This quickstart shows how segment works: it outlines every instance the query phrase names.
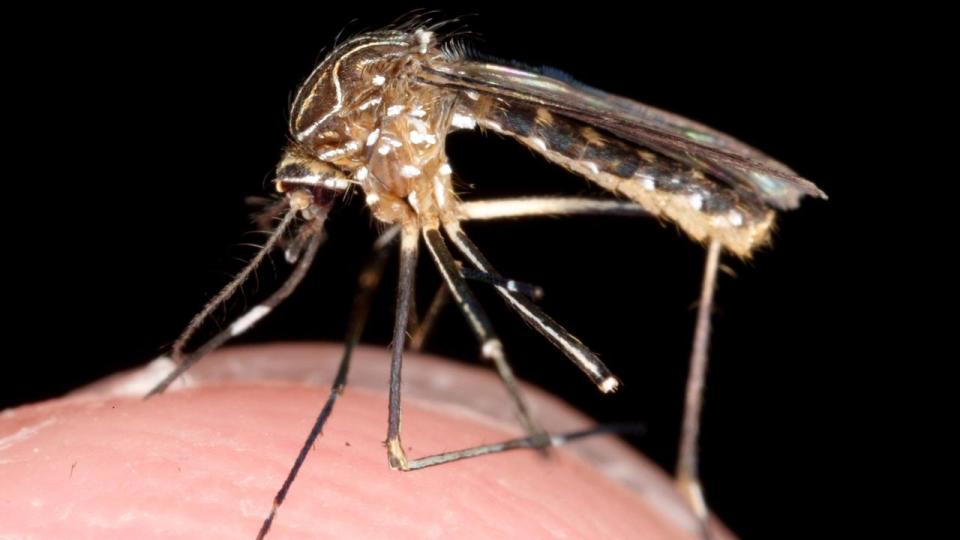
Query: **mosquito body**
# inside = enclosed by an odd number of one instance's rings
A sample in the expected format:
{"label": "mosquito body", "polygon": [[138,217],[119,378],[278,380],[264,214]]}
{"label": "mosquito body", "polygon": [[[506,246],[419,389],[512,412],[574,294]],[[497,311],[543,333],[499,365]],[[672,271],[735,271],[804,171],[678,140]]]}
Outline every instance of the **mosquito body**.
{"label": "mosquito body", "polygon": [[[438,27],[415,23],[355,36],[333,49],[297,92],[290,115],[291,142],[276,171],[275,187],[286,199],[276,212],[284,216],[255,260],[198,314],[175,344],[171,355],[179,367],[150,393],[160,392],[206,353],[255,324],[293,291],[308,269],[322,241],[324,220],[335,201],[349,190],[361,191],[372,214],[386,226],[361,282],[341,365],[328,401],[279,494],[259,536],[265,535],[285,494],[346,383],[350,354],[362,331],[372,294],[386,261],[385,248],[400,238],[400,271],[393,339],[387,444],[388,464],[395,469],[412,470],[465,458],[522,447],[545,448],[584,434],[547,435],[530,415],[491,321],[472,294],[467,279],[491,283],[508,304],[573,362],[604,392],[615,392],[620,382],[594,353],[536,306],[527,288],[500,276],[460,227],[463,221],[546,215],[646,213],[674,223],[690,237],[709,246],[694,343],[677,482],[706,528],[707,510],[698,484],[696,442],[709,331],[709,314],[720,253],[723,249],[744,258],[769,240],[776,210],[796,207],[802,195],[825,196],[816,186],[754,149],[696,122],[531,69],[468,58],[453,42],[437,38]],[[444,280],[446,291],[461,309],[478,340],[480,355],[494,364],[513,399],[528,436],[511,441],[414,459],[405,454],[400,438],[402,356],[407,335],[417,255],[422,239]],[[453,130],[478,128],[510,137],[621,198],[611,200],[555,197],[461,201],[443,145]],[[282,287],[196,351],[185,355],[186,344],[214,308],[234,292],[265,254],[279,245],[286,245],[287,258],[297,266]],[[292,240],[285,239],[298,226]]]}

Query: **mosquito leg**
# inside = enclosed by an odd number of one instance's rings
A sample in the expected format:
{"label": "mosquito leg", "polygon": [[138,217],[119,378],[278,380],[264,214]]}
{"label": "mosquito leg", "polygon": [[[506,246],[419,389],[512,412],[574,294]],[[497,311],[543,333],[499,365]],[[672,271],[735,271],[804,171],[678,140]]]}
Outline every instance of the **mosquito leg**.
{"label": "mosquito leg", "polygon": [[387,438],[388,462],[392,469],[409,470],[409,465],[400,438],[401,404],[401,376],[404,347],[418,253],[419,231],[416,227],[402,229],[401,236],[400,263],[391,360],[388,411],[388,431]]}
{"label": "mosquito leg", "polygon": [[[304,225],[304,227],[314,227],[314,233],[302,257],[284,283],[265,300],[248,311],[197,349],[189,354],[179,362],[174,370],[146,394],[144,400],[164,391],[169,385],[207,354],[218,348],[230,339],[243,333],[271,311],[293,292],[305,276],[315,257],[317,251],[324,238],[321,228],[322,224],[315,222]],[[264,250],[269,248],[265,245]]]}
{"label": "mosquito leg", "polygon": [[535,300],[541,299],[544,293],[542,288],[534,284],[508,279],[479,270],[467,267],[463,267],[459,269],[460,274],[467,280],[477,281],[491,285],[504,287],[509,291],[521,294]]}
{"label": "mosquito leg", "polygon": [[195,315],[173,345],[170,355],[175,362],[180,363],[184,349],[190,339],[215,309],[234,294],[239,287],[261,263],[266,255],[274,248],[296,216],[298,209],[290,208],[284,216],[281,222],[273,231],[263,246],[249,263],[215,296],[208,302],[200,312]]}
{"label": "mosquito leg", "polygon": [[573,215],[604,215],[647,216],[651,215],[639,205],[633,202],[621,200],[572,197],[521,197],[471,201],[460,203],[460,220],[480,221],[510,218]]}
{"label": "mosquito leg", "polygon": [[[411,324],[412,328],[408,342],[408,347],[414,351],[420,351],[427,337],[432,330],[441,311],[449,300],[449,291],[446,285],[440,285],[422,321],[417,324]],[[460,273],[468,280],[474,280],[496,285],[503,285],[512,291],[521,293],[536,300],[542,299],[544,293],[541,287],[531,284],[494,277],[488,274],[472,268],[465,268],[458,265]]]}
{"label": "mosquito leg", "polygon": [[393,227],[382,234],[374,244],[372,252],[358,279],[358,287],[349,321],[344,350],[328,397],[285,480],[274,498],[271,510],[265,519],[256,539],[262,540],[268,532],[276,515],[315,441],[321,434],[326,422],[331,414],[336,401],[342,394],[345,388],[353,352],[360,339],[368,319],[373,298],[381,280],[389,252],[386,248],[396,239],[400,227]]}
{"label": "mosquito leg", "polygon": [[435,228],[426,228],[423,232],[424,239],[449,289],[469,324],[480,344],[481,354],[486,360],[493,362],[516,407],[522,424],[528,434],[533,435],[544,432],[542,428],[533,420],[528,406],[523,398],[519,385],[504,353],[502,343],[495,333],[491,322],[467,284],[445,243],[439,230]]}
{"label": "mosquito leg", "polygon": [[684,415],[677,468],[677,482],[679,490],[687,500],[700,522],[703,538],[709,538],[709,514],[703,494],[699,476],[697,456],[704,383],[708,358],[712,307],[721,251],[720,241],[712,240],[708,248],[694,337],[686,393]]}
{"label": "mosquito leg", "polygon": [[[497,290],[513,309],[586,373],[602,392],[607,393],[615,391],[619,385],[619,381],[596,355],[575,337],[546,314],[528,298],[514,292],[503,286],[496,286]],[[458,248],[471,262],[478,269],[489,274],[500,277],[498,273],[461,229],[458,222],[449,222],[444,225],[447,233]]]}
{"label": "mosquito leg", "polygon": [[635,434],[643,431],[642,425],[634,424],[608,424],[584,430],[555,435],[550,435],[544,432],[539,433],[522,438],[512,439],[506,441],[438,454],[408,461],[406,470],[417,470],[450,462],[523,448],[538,449],[557,447],[572,441],[587,437],[604,434]]}
{"label": "mosquito leg", "polygon": [[421,351],[426,338],[434,326],[443,308],[449,300],[450,295],[446,284],[440,284],[428,309],[422,320],[418,324],[414,326],[409,339],[409,346],[412,351]]}

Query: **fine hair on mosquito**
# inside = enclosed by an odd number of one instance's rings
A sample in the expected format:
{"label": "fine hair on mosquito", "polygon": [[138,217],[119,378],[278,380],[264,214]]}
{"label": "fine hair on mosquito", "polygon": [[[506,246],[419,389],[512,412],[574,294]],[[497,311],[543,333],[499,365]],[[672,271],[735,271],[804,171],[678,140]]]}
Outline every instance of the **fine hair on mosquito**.
{"label": "fine hair on mosquito", "polygon": [[[360,340],[391,249],[398,245],[399,271],[392,342],[386,446],[388,466],[403,472],[514,449],[544,449],[596,433],[629,431],[629,426],[602,426],[580,433],[548,434],[531,413],[491,320],[474,294],[473,286],[492,287],[507,305],[582,371],[602,394],[616,391],[621,382],[597,355],[538,306],[539,287],[503,276],[464,230],[463,223],[544,216],[581,215],[651,216],[672,224],[707,250],[692,347],[676,479],[677,486],[699,521],[703,537],[710,537],[709,514],[698,479],[697,447],[714,291],[722,253],[745,259],[770,240],[777,212],[796,208],[804,196],[827,198],[821,190],[782,164],[738,140],[689,119],[583,85],[555,71],[481,57],[458,40],[460,32],[443,33],[450,21],[434,22],[425,16],[415,16],[380,30],[361,33],[341,41],[320,62],[297,91],[290,108],[288,144],[276,168],[273,185],[280,198],[268,205],[259,223],[272,227],[269,235],[253,258],[189,323],[168,354],[177,367],[146,396],[157,395],[208,353],[249,329],[291,295],[304,278],[324,240],[324,224],[332,207],[348,195],[361,196],[382,231],[360,276],[341,361],[328,398],[266,515],[257,538],[265,537],[294,479],[346,386],[352,352]],[[482,358],[492,363],[511,397],[526,437],[427,456],[408,456],[401,441],[401,380],[404,349],[421,345],[443,304],[452,300],[465,317]],[[490,199],[482,198],[482,179],[460,179],[449,163],[445,149],[446,136],[456,130],[479,130],[511,139],[610,193],[608,198],[548,196]],[[281,250],[294,269],[276,290],[197,348],[187,349],[197,331],[275,249]],[[424,248],[444,281],[424,317],[411,315],[418,254]],[[469,181],[481,186],[476,194],[463,192]]]}

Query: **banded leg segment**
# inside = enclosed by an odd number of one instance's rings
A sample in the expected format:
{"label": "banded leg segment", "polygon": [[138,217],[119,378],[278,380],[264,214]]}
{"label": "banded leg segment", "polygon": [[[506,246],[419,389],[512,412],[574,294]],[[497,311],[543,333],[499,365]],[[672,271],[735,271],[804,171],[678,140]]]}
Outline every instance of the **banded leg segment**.
{"label": "banded leg segment", "polygon": [[446,245],[439,230],[435,228],[428,228],[423,231],[424,239],[449,289],[480,344],[481,355],[494,364],[516,407],[522,424],[529,435],[534,435],[543,432],[542,428],[533,420],[529,408],[524,399],[513,371],[506,358],[501,341],[493,329],[493,325],[470,289]]}
{"label": "banded leg segment", "polygon": [[[643,217],[648,217],[649,213],[639,205],[630,201],[577,197],[521,197],[468,201],[460,204],[460,218],[464,221],[491,221],[516,218],[573,216],[578,215],[597,215]],[[436,319],[449,297],[449,291],[443,285],[437,291],[424,319],[414,328],[409,341],[411,349],[420,351]],[[470,268],[462,268],[461,272],[468,280],[473,278],[492,284],[504,285],[513,292],[521,293],[536,300],[542,297],[542,289],[534,285],[515,282],[502,278],[496,279],[491,274]],[[468,271],[472,271],[477,273],[469,276]]]}
{"label": "banded leg segment", "polygon": [[322,432],[336,402],[346,387],[353,351],[360,340],[367,323],[373,298],[381,280],[389,253],[386,248],[396,239],[400,227],[393,227],[381,235],[375,243],[371,254],[358,279],[358,287],[350,317],[343,353],[327,399],[286,478],[282,486],[274,497],[272,508],[262,524],[257,539],[262,540],[268,532],[279,508],[282,504],[292,484],[299,472],[310,450]]}
{"label": "banded leg segment", "polygon": [[703,399],[703,390],[707,367],[711,325],[711,315],[721,252],[721,243],[713,239],[708,248],[690,362],[685,401],[684,415],[677,467],[677,482],[679,491],[687,500],[701,524],[702,538],[709,538],[709,512],[705,502],[699,475],[697,454]]}
{"label": "banded leg segment", "polygon": [[[619,385],[619,381],[596,355],[574,336],[546,314],[528,298],[514,292],[503,286],[496,286],[497,291],[520,316],[535,328],[588,375],[601,391],[608,393],[616,390]],[[458,222],[449,222],[444,225],[448,235],[461,252],[467,257],[476,268],[494,276],[501,277],[498,273],[461,229]]]}
{"label": "banded leg segment", "polygon": [[324,239],[322,224],[310,223],[304,227],[315,227],[314,234],[310,239],[302,256],[291,273],[280,287],[265,300],[252,308],[181,361],[175,369],[146,394],[145,399],[161,393],[180,376],[206,355],[220,347],[230,339],[243,333],[268,314],[294,291],[306,275],[315,258],[317,252]]}

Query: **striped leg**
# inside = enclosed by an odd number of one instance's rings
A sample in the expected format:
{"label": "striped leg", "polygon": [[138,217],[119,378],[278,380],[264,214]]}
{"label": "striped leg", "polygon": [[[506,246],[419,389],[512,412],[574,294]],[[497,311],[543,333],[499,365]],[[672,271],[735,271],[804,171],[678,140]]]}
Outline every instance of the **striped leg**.
{"label": "striped leg", "polygon": [[[269,313],[293,292],[305,276],[315,257],[317,251],[324,238],[322,230],[322,223],[312,222],[303,226],[314,228],[314,232],[300,260],[282,286],[261,303],[247,311],[230,325],[180,361],[175,369],[145,395],[146,399],[163,392],[170,384],[202,358],[222,345],[230,339],[244,332]],[[246,276],[234,278],[230,285],[238,285]],[[260,262],[256,261],[249,264],[247,269]],[[265,245],[262,252],[268,249],[272,245]]]}
{"label": "striped leg", "polygon": [[706,539],[710,538],[709,513],[703,494],[698,471],[697,448],[703,397],[703,390],[708,359],[712,308],[721,250],[720,242],[712,240],[708,248],[689,369],[682,431],[677,468],[677,482],[679,491],[687,500],[701,524],[702,538]]}
{"label": "striped leg", "polygon": [[[588,375],[601,391],[607,393],[615,391],[619,385],[619,381],[612,374],[602,361],[580,341],[546,314],[528,298],[510,290],[504,286],[496,286],[497,291],[521,317],[535,328]],[[458,222],[449,222],[444,225],[447,233],[458,248],[471,262],[477,269],[495,276],[500,276],[497,272],[462,230]]]}
{"label": "striped leg", "polygon": [[[460,215],[462,221],[489,221],[514,218],[589,215],[631,216],[636,217],[650,215],[642,207],[633,202],[605,199],[573,197],[519,197],[461,202]],[[422,322],[415,327],[410,339],[410,347],[414,350],[420,350],[436,319],[449,297],[449,293],[446,287],[440,287],[437,292]],[[496,285],[502,285],[514,292],[518,292],[536,300],[542,297],[543,291],[538,287],[520,283],[470,268],[465,268],[460,271],[468,279],[474,279]]]}
{"label": "striped leg", "polygon": [[263,539],[268,532],[276,515],[315,441],[322,433],[323,428],[331,413],[336,401],[345,389],[353,351],[360,340],[368,319],[373,298],[381,280],[389,252],[386,248],[396,239],[400,227],[393,227],[382,234],[374,244],[372,252],[358,279],[358,287],[349,321],[344,350],[328,397],[285,480],[275,496],[271,510],[265,519],[257,536],[258,540]]}
{"label": "striped leg", "polygon": [[521,422],[528,434],[532,436],[543,432],[542,428],[533,420],[528,406],[523,397],[515,376],[506,358],[501,341],[495,333],[492,323],[473,294],[447,247],[438,229],[429,228],[422,231],[425,241],[450,291],[480,343],[481,355],[487,360],[493,362],[517,409]]}

